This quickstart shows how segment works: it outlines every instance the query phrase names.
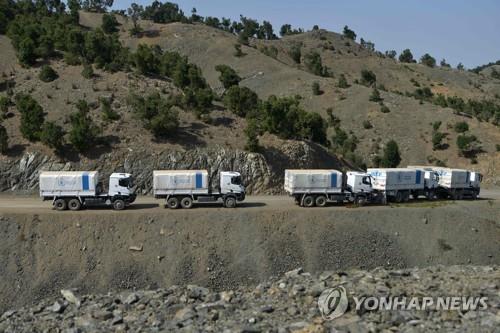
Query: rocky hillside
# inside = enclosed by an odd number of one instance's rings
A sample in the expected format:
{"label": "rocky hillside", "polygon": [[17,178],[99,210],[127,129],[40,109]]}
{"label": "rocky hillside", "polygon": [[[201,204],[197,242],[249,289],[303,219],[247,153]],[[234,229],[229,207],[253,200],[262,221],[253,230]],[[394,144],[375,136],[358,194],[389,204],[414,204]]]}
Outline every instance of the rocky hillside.
{"label": "rocky hillside", "polygon": [[[240,85],[254,90],[262,100],[274,95],[281,96],[301,96],[300,104],[306,111],[317,113],[328,119],[328,109],[344,131],[356,136],[359,142],[354,153],[369,167],[375,155],[380,155],[388,139],[394,139],[398,143],[402,158],[401,164],[442,164],[479,170],[485,174],[486,182],[498,184],[500,155],[496,147],[500,139],[500,129],[492,123],[464,116],[453,109],[413,96],[416,89],[429,88],[434,95],[476,100],[493,100],[500,105],[500,80],[492,78],[487,68],[478,74],[472,72],[442,67],[431,68],[421,64],[401,63],[370,50],[336,33],[319,30],[268,41],[251,39],[248,46],[242,45],[243,56],[236,56],[234,47],[239,38],[233,34],[201,24],[172,23],[160,24],[143,20],[138,22],[144,31],[140,36],[130,37],[131,20],[118,15],[120,43],[134,51],[140,44],[157,45],[164,50],[179,52],[200,68],[209,85],[219,97],[225,92],[214,66],[222,64],[232,67],[242,79]],[[36,172],[47,168],[60,169],[97,168],[111,173],[111,167],[137,173],[142,192],[150,191],[146,173],[155,168],[186,167],[207,167],[213,175],[222,168],[230,167],[245,174],[246,182],[254,193],[270,193],[279,191],[281,176],[285,167],[310,167],[351,168],[353,163],[347,162],[341,151],[307,142],[284,140],[273,134],[260,133],[258,140],[262,148],[258,153],[245,152],[245,131],[247,120],[226,109],[221,101],[215,101],[208,119],[201,119],[192,112],[179,109],[179,127],[176,134],[166,139],[158,139],[142,126],[126,101],[131,92],[143,96],[153,92],[166,96],[184,93],[167,78],[141,75],[132,70],[113,73],[95,68],[94,78],[86,79],[82,76],[83,65],[69,65],[61,59],[51,58],[49,63],[58,74],[58,79],[48,83],[40,80],[41,63],[33,67],[21,67],[8,37],[0,35],[1,71],[4,83],[0,88],[0,95],[30,93],[44,109],[47,119],[62,125],[65,130],[69,129],[69,115],[76,110],[75,102],[81,99],[88,101],[91,116],[101,129],[102,141],[83,155],[66,146],[58,156],[44,144],[27,141],[19,132],[20,114],[15,105],[9,106],[6,119],[2,123],[9,135],[9,147],[4,155],[0,156],[1,190],[32,190],[36,188]],[[455,123],[466,121],[469,128],[466,133],[477,136],[481,146],[475,159],[460,157],[456,142],[459,133],[454,130]],[[306,64],[306,56],[314,51],[318,53],[329,72],[328,78],[313,74]],[[373,71],[383,102],[369,101],[373,88],[361,83],[361,70]],[[103,14],[80,12],[80,26],[90,29],[99,28]],[[115,121],[104,121],[101,99],[112,100],[111,107],[120,117]],[[433,124],[438,123],[444,139],[438,150],[433,148]],[[292,59],[290,50],[299,44],[301,51],[300,64]],[[338,82],[342,74],[347,78],[348,87],[338,88]],[[319,96],[312,93],[313,82],[318,82],[322,92]],[[34,160],[26,175],[21,163]],[[333,125],[328,130],[328,140],[337,133]],[[389,113],[381,112],[380,102],[388,107]],[[229,158],[231,162],[220,163],[222,158]]]}
{"label": "rocky hillside", "polygon": [[[26,332],[60,330],[71,332],[139,331],[144,332],[170,331],[191,332],[338,332],[397,331],[420,332],[445,332],[459,331],[494,332],[500,325],[498,282],[500,278],[498,267],[452,266],[405,270],[342,271],[337,273],[332,271],[312,275],[299,269],[288,272],[279,278],[262,282],[255,287],[246,287],[218,292],[194,285],[184,287],[174,286],[159,290],[126,292],[118,294],[110,293],[103,295],[80,295],[78,291],[62,290],[58,298],[44,300],[34,307],[6,311],[0,318],[0,330],[7,332]],[[429,311],[378,311],[356,310],[352,297],[413,297],[423,297],[434,297],[451,295],[486,297],[488,309],[472,311],[439,311],[432,307]],[[343,316],[332,321],[326,321],[322,318],[317,305],[318,298],[324,289],[340,285],[344,286],[348,293],[349,309]]]}

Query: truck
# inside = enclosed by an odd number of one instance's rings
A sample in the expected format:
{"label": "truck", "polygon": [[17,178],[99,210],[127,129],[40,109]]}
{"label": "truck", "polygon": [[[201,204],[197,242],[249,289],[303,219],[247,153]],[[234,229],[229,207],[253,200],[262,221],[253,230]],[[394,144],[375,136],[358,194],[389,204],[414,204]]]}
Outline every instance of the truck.
{"label": "truck", "polygon": [[103,186],[99,179],[99,175],[98,171],[45,171],[40,173],[39,180],[39,185],[40,195],[44,201],[51,200],[54,208],[59,211],[69,210],[76,211],[94,205],[106,205],[111,206],[116,210],[123,210],[135,201],[136,197],[133,179],[132,175],[127,173],[112,173],[109,178],[109,192],[104,192]]}
{"label": "truck", "polygon": [[443,198],[450,198],[454,200],[460,200],[466,197],[476,200],[480,193],[480,186],[483,176],[478,172],[461,169],[450,168],[430,166],[408,166],[408,168],[417,169],[422,169],[427,171],[431,171],[437,174],[438,178],[438,187],[436,191],[438,197]]}
{"label": "truck", "polygon": [[386,201],[405,202],[409,201],[411,197],[416,199],[420,196],[424,196],[430,200],[434,199],[438,185],[438,179],[437,174],[431,170],[426,171],[421,169],[413,168],[370,168],[366,171],[372,178],[372,185],[374,190],[382,194]]}
{"label": "truck", "polygon": [[349,202],[354,203],[360,206],[370,202],[375,202],[376,198],[372,190],[371,177],[366,173],[351,171],[344,173],[340,171],[332,169],[309,169],[293,170],[289,169],[285,170],[284,191],[294,198],[296,204],[303,207],[322,207],[326,206],[328,202],[335,202],[340,203]]}
{"label": "truck", "polygon": [[217,184],[214,189],[211,187],[207,170],[157,170],[153,172],[153,187],[154,197],[158,199],[165,199],[165,208],[176,209],[180,207],[187,209],[192,208],[194,203],[212,203],[221,202],[225,208],[235,208],[238,202],[244,201],[245,197],[245,188],[242,183],[242,178],[240,173],[232,171],[224,171],[220,172]]}

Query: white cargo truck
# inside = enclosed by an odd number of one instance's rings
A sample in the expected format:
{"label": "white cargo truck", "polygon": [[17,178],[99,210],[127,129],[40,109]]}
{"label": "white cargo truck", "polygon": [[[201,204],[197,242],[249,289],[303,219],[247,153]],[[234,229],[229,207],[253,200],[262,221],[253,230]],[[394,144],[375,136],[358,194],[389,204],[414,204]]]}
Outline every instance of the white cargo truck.
{"label": "white cargo truck", "polygon": [[112,173],[109,179],[109,190],[107,193],[103,191],[102,183],[99,182],[99,175],[97,171],[45,171],[40,173],[39,182],[40,196],[45,200],[52,200],[53,206],[56,210],[62,211],[68,209],[76,211],[89,206],[103,204],[112,206],[116,210],[121,210],[125,208],[135,201],[136,197],[132,175],[125,173]]}
{"label": "white cargo truck", "polygon": [[426,196],[429,199],[434,199],[438,185],[438,178],[435,173],[430,171],[426,173],[425,170],[408,168],[370,168],[366,171],[372,178],[372,185],[374,190],[382,193],[387,200],[399,202],[408,202],[411,196],[415,199],[422,195]]}
{"label": "white cargo truck", "polygon": [[205,203],[222,202],[225,208],[235,208],[237,204],[245,199],[245,188],[242,183],[241,173],[235,172],[220,172],[219,181],[215,189],[211,188],[207,170],[163,170],[163,171],[153,171],[153,190],[155,198],[167,200],[165,207],[173,209],[181,207],[187,209],[192,208],[194,202]]}
{"label": "white cargo truck", "polygon": [[375,200],[372,191],[371,178],[368,174],[359,172],[348,172],[344,175],[341,171],[335,170],[305,169],[303,170],[285,170],[284,190],[294,198],[296,204],[305,207],[324,207],[329,202],[336,202],[338,203],[351,202],[361,205]]}
{"label": "white cargo truck", "polygon": [[434,172],[439,176],[437,194],[440,198],[450,198],[456,200],[460,200],[466,197],[476,199],[480,193],[480,184],[482,180],[482,175],[478,172],[461,169],[457,169],[431,166],[410,166],[407,168],[429,170]]}

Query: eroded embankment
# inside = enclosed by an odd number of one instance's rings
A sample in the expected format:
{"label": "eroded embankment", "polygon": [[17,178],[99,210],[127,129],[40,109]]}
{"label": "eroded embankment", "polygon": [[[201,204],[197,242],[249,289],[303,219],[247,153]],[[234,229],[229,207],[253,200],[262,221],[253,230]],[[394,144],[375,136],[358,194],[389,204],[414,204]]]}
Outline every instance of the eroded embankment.
{"label": "eroded embankment", "polygon": [[125,212],[87,211],[76,213],[46,212],[40,215],[16,213],[3,214],[0,224],[0,312],[14,306],[21,306],[58,293],[61,288],[79,288],[81,293],[106,292],[110,290],[163,287],[172,284],[198,283],[215,289],[230,288],[242,284],[252,284],[300,266],[308,271],[339,270],[350,268],[368,269],[380,266],[395,268],[434,265],[468,264],[483,265],[500,264],[500,230],[498,222],[499,205],[485,201],[462,205],[448,205],[436,208],[424,207],[367,207],[360,209],[331,208],[310,210],[236,209],[194,209],[190,211],[129,211]]}

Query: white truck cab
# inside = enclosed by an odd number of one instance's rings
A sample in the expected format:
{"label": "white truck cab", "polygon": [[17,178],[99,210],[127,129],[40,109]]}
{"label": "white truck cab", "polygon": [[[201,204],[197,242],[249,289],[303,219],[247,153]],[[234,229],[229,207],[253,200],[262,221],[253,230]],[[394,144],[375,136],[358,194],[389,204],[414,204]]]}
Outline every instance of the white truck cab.
{"label": "white truck cab", "polygon": [[220,186],[221,194],[235,193],[236,194],[245,194],[245,188],[242,184],[242,180],[240,172],[220,172]]}
{"label": "white truck cab", "polygon": [[122,196],[126,196],[130,195],[134,193],[134,184],[132,175],[127,173],[112,173],[109,179],[109,189],[108,194],[110,197],[118,195]]}
{"label": "white truck cab", "polygon": [[347,172],[347,184],[353,193],[371,193],[373,189],[372,188],[371,176],[369,174],[360,172]]}
{"label": "white truck cab", "polygon": [[425,170],[424,173],[424,180],[425,188],[431,190],[438,188],[439,184],[439,175],[437,172],[430,170]]}

